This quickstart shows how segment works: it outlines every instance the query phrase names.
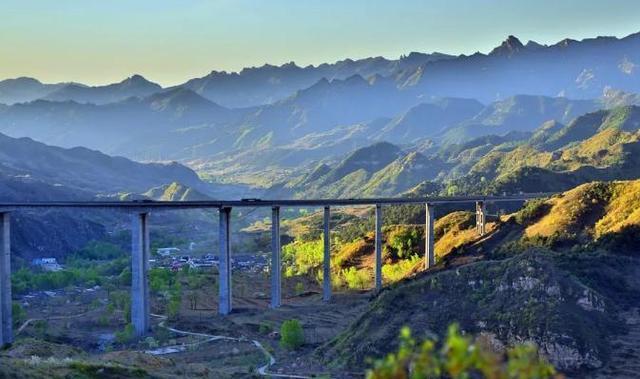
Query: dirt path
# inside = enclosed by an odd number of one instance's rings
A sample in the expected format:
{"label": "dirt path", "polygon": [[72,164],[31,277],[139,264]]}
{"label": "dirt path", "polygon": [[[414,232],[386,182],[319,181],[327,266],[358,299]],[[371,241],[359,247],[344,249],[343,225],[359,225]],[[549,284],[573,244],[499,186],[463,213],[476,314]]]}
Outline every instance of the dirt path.
{"label": "dirt path", "polygon": [[46,321],[52,321],[70,319],[82,317],[101,310],[105,307],[101,307],[82,313],[73,315],[65,316],[54,316],[46,318],[32,318],[28,319],[20,326],[16,332],[16,335],[20,334],[30,323],[41,320]]}
{"label": "dirt path", "polygon": [[218,340],[225,340],[241,342],[247,341],[250,342],[259,350],[264,354],[268,361],[266,364],[257,369],[257,373],[263,376],[287,378],[306,379],[310,379],[312,377],[292,374],[285,374],[269,373],[268,369],[276,363],[275,357],[265,349],[263,345],[258,340],[248,340],[241,338],[239,338],[186,331],[173,328],[166,325],[167,317],[163,315],[151,314],[151,316],[159,318],[162,320],[158,325],[160,327],[168,330],[177,334],[200,337],[204,340],[190,344],[174,345],[152,350],[147,350],[143,353],[154,355],[163,355],[176,353],[185,351],[188,347],[196,346]]}

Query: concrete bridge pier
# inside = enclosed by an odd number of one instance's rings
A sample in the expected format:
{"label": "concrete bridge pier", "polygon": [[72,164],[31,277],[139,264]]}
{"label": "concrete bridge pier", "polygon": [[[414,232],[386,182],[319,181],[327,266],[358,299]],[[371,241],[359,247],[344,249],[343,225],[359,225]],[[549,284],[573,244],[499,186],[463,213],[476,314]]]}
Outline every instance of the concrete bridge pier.
{"label": "concrete bridge pier", "polygon": [[435,235],[434,230],[435,219],[434,214],[434,205],[426,203],[426,207],[425,230],[425,268],[428,269],[436,265],[435,249],[434,236]]}
{"label": "concrete bridge pier", "polygon": [[484,202],[482,201],[477,201],[476,204],[476,227],[477,233],[481,236],[485,235],[486,229],[486,206]]}
{"label": "concrete bridge pier", "polygon": [[327,302],[330,301],[332,288],[331,287],[331,268],[330,261],[331,255],[330,232],[330,209],[329,205],[324,207],[323,222],[323,231],[324,245],[323,268],[323,301]]}
{"label": "concrete bridge pier", "polygon": [[131,309],[131,321],[134,327],[135,335],[139,337],[145,335],[150,329],[150,319],[149,292],[148,275],[150,252],[150,247],[148,221],[149,213],[136,213],[131,216],[132,224],[132,266]]}
{"label": "concrete bridge pier", "polygon": [[232,309],[232,293],[231,270],[230,245],[230,223],[231,207],[222,207],[219,212],[219,314],[226,315],[230,313]]}
{"label": "concrete bridge pier", "polygon": [[281,262],[280,215],[280,208],[276,206],[272,208],[272,227],[271,246],[272,250],[271,269],[271,308],[277,308],[281,306],[281,275],[282,271]]}
{"label": "concrete bridge pier", "polygon": [[0,347],[13,342],[12,298],[11,289],[10,246],[10,215],[7,211],[0,213]]}
{"label": "concrete bridge pier", "polygon": [[375,287],[378,291],[382,289],[382,226],[383,220],[382,208],[380,204],[376,204],[375,209]]}

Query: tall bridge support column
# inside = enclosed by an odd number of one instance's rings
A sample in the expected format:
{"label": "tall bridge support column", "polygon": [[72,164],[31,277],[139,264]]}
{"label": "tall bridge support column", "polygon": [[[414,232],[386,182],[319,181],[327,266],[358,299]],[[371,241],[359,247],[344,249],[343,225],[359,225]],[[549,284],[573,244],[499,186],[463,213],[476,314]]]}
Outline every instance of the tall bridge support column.
{"label": "tall bridge support column", "polygon": [[13,343],[12,297],[11,290],[10,247],[10,215],[7,211],[0,214],[0,327],[0,347],[6,344]]}
{"label": "tall bridge support column", "polygon": [[328,302],[331,298],[331,266],[330,261],[331,255],[330,232],[330,207],[325,205],[324,210],[323,218],[324,223],[323,227],[324,227],[323,235],[324,241],[323,273],[323,301]]}
{"label": "tall bridge support column", "polygon": [[383,221],[382,208],[380,204],[376,204],[375,213],[375,287],[378,291],[382,289],[382,225]]}
{"label": "tall bridge support column", "polygon": [[486,206],[484,202],[483,201],[480,201],[476,202],[476,227],[477,233],[481,236],[485,235],[486,229]]}
{"label": "tall bridge support column", "polygon": [[271,268],[271,308],[279,308],[281,304],[281,274],[282,270],[281,263],[280,215],[280,207],[272,207],[272,226],[271,247],[272,251]]}
{"label": "tall bridge support column", "polygon": [[230,313],[232,309],[232,293],[231,270],[230,245],[230,223],[231,207],[225,207],[220,209],[219,214],[219,314],[226,315]]}
{"label": "tall bridge support column", "polygon": [[436,265],[435,251],[434,234],[435,236],[434,229],[435,220],[434,213],[434,206],[430,204],[426,204],[425,232],[425,268],[428,269]]}
{"label": "tall bridge support column", "polygon": [[136,213],[131,216],[132,222],[132,279],[131,321],[134,327],[135,335],[139,337],[144,335],[150,330],[150,318],[148,274],[150,251],[150,247],[148,223],[148,213]]}

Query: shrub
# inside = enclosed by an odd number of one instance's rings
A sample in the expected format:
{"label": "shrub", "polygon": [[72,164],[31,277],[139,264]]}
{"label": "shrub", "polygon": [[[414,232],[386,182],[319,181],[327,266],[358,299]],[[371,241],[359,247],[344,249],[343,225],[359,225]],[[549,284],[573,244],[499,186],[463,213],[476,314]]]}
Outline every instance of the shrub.
{"label": "shrub", "polygon": [[421,260],[420,256],[414,255],[407,259],[401,260],[394,264],[389,264],[383,265],[382,270],[383,279],[387,282],[396,282],[405,278],[409,275],[418,264]]}
{"label": "shrub", "polygon": [[324,254],[324,247],[323,238],[310,241],[296,241],[282,247],[283,262],[287,268],[285,271],[285,276],[303,275],[322,265]]}
{"label": "shrub", "polygon": [[175,274],[169,270],[161,268],[152,268],[148,273],[150,289],[154,292],[157,293],[168,290],[175,280]]}
{"label": "shrub", "polygon": [[175,320],[179,314],[181,305],[181,299],[179,295],[172,295],[167,306],[167,315],[169,319]]}
{"label": "shrub", "polygon": [[303,293],[304,293],[305,289],[304,284],[301,282],[297,282],[295,285],[294,290],[297,297]]}
{"label": "shrub", "polygon": [[375,361],[372,368],[367,371],[366,376],[369,379],[422,378],[474,378],[479,377],[497,379],[542,379],[555,377],[555,368],[539,356],[536,347],[530,344],[517,345],[507,351],[506,356],[495,353],[483,346],[472,342],[470,338],[461,335],[457,325],[453,324],[449,328],[447,337],[439,350],[434,340],[426,340],[420,345],[412,338],[410,328],[404,327],[400,334],[400,346],[397,352],[393,353],[382,359]]}
{"label": "shrub", "polygon": [[282,325],[280,333],[281,335],[280,345],[284,348],[290,350],[296,350],[304,344],[304,335],[302,327],[299,321],[295,319],[285,321]]}
{"label": "shrub", "polygon": [[12,275],[12,285],[16,293],[23,293],[35,290],[49,290],[63,288],[73,285],[91,287],[102,283],[104,278],[100,274],[95,267],[78,268],[72,267],[63,270],[54,272],[33,272],[23,267]]}
{"label": "shrub", "polygon": [[104,314],[100,316],[99,317],[97,321],[98,325],[105,327],[109,325],[109,317],[105,314]]}
{"label": "shrub", "polygon": [[537,199],[533,200],[527,201],[523,208],[515,214],[515,220],[518,224],[525,225],[529,224],[539,219],[547,213],[550,209],[550,205],[546,203],[544,199]]}
{"label": "shrub", "polygon": [[35,336],[40,339],[45,339],[46,336],[48,332],[48,322],[45,320],[36,320],[33,324],[34,332]]}
{"label": "shrub", "polygon": [[14,327],[19,327],[25,320],[26,322],[26,316],[27,318],[26,312],[21,305],[17,302],[13,302],[12,305],[12,315],[13,319]]}
{"label": "shrub", "polygon": [[390,248],[395,258],[406,258],[413,252],[418,251],[418,245],[424,241],[423,233],[419,232],[416,227],[408,226],[402,225],[404,226],[398,226],[388,231],[387,244]]}
{"label": "shrub", "polygon": [[159,347],[159,344],[157,340],[151,336],[145,338],[145,344],[151,349],[155,349]]}
{"label": "shrub", "polygon": [[273,331],[273,327],[270,322],[262,321],[259,325],[259,333],[265,335],[270,333]]}
{"label": "shrub", "polygon": [[100,260],[112,260],[126,255],[126,252],[119,246],[108,242],[100,241],[91,241],[84,247],[76,252],[75,253],[72,258],[77,259]]}
{"label": "shrub", "polygon": [[348,288],[353,289],[365,289],[371,282],[371,276],[368,270],[359,270],[352,266],[347,269],[341,271],[347,284]]}
{"label": "shrub", "polygon": [[130,323],[125,326],[125,328],[121,331],[119,331],[115,333],[115,338],[117,343],[124,344],[126,344],[130,342],[134,339],[135,333],[134,326]]}

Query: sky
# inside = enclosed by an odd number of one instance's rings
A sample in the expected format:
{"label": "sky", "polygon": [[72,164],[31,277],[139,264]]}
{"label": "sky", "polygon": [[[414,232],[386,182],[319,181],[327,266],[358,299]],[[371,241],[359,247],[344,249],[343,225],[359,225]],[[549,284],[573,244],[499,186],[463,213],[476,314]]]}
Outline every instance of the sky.
{"label": "sky", "polygon": [[140,74],[165,86],[181,83],[190,78],[203,76],[212,71],[237,71],[245,67],[294,62],[300,65],[317,64],[348,58],[379,56],[395,58],[412,51],[460,54],[489,51],[509,35],[515,35],[523,41],[532,40],[549,44],[565,38],[581,39],[601,35],[623,36],[640,31],[640,1],[634,0],[338,0],[0,0],[0,79],[27,76],[35,77],[45,82],[73,81],[96,85],[119,81],[133,74]]}

